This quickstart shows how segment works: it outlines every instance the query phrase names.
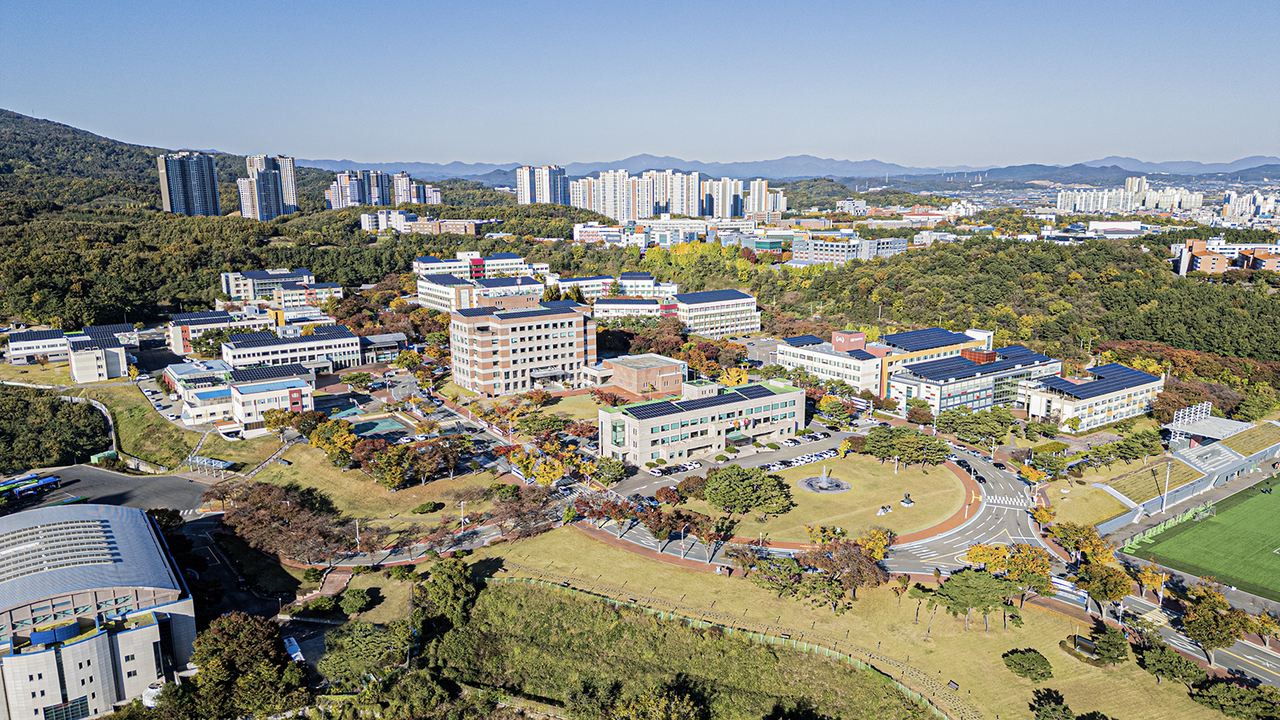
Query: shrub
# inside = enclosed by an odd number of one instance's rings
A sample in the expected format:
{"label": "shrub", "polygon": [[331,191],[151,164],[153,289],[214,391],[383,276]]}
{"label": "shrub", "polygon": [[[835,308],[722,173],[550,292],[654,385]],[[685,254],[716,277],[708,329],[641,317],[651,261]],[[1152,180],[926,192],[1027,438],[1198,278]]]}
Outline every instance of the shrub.
{"label": "shrub", "polygon": [[444,504],[439,502],[429,501],[421,504],[413,509],[413,514],[429,514],[444,509]]}
{"label": "shrub", "polygon": [[1050,661],[1033,648],[1010,650],[1002,656],[1005,664],[1013,674],[1032,680],[1034,682],[1040,682],[1053,677]]}
{"label": "shrub", "polygon": [[774,443],[768,443],[766,447],[771,450],[777,450],[781,447],[778,444]]}
{"label": "shrub", "polygon": [[729,458],[725,455],[716,455],[714,459],[715,459],[716,462],[724,462]]}
{"label": "shrub", "polygon": [[661,458],[660,458],[655,461],[657,465],[661,466],[666,464],[666,460]]}
{"label": "shrub", "polygon": [[758,442],[759,441],[754,441],[751,446],[758,448],[763,447],[762,443]]}
{"label": "shrub", "polygon": [[691,475],[686,477],[677,484],[676,491],[681,497],[686,498],[691,497],[695,499],[701,500],[705,499],[704,491],[706,482],[705,478],[695,475]]}
{"label": "shrub", "polygon": [[343,593],[340,605],[342,612],[349,615],[359,613],[368,608],[370,604],[370,599],[368,593],[365,589],[348,589]]}
{"label": "shrub", "polygon": [[335,608],[337,604],[333,597],[325,596],[321,596],[310,602],[306,607],[309,612],[322,613],[326,613],[331,611]]}
{"label": "shrub", "polygon": [[725,452],[731,454],[737,454],[740,450],[734,446],[728,446],[725,448]]}
{"label": "shrub", "polygon": [[402,581],[418,581],[419,575],[415,570],[415,566],[411,564],[409,565],[400,565],[394,566],[390,569],[389,574],[392,579]]}
{"label": "shrub", "polygon": [[319,583],[323,578],[324,574],[322,570],[318,568],[310,567],[304,571],[303,578],[305,582],[312,583]]}

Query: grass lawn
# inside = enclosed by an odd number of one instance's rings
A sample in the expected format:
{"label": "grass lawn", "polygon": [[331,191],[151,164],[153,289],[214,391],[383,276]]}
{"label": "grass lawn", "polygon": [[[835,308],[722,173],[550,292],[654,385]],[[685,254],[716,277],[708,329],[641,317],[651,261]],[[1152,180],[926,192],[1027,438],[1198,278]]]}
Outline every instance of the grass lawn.
{"label": "grass lawn", "polygon": [[568,419],[572,422],[588,420],[593,422],[597,420],[600,407],[594,400],[590,394],[583,394],[574,396],[555,398],[542,408],[542,412]]}
{"label": "grass lawn", "polygon": [[109,406],[114,414],[122,451],[141,459],[173,469],[183,460],[188,457],[201,437],[200,433],[182,429],[166,420],[155,410],[136,386],[108,386],[83,389],[83,395],[99,400]]}
{"label": "grass lawn", "polygon": [[[900,535],[930,527],[951,516],[961,508],[965,498],[962,482],[951,471],[941,467],[930,468],[927,475],[917,466],[901,468],[896,476],[891,463],[881,464],[873,458],[852,454],[845,457],[776,472],[789,486],[796,507],[781,516],[772,516],[764,523],[757,522],[750,514],[739,523],[735,534],[744,537],[755,537],[761,532],[774,541],[807,541],[806,525],[840,526],[854,537],[873,527],[885,527]],[[816,494],[799,488],[797,484],[802,479],[819,475],[824,463],[832,477],[848,481],[853,486],[849,492],[834,495]],[[691,501],[682,507],[707,514],[718,515],[705,502]],[[905,509],[897,503],[909,492],[916,505]],[[890,505],[895,511],[882,517],[875,514],[882,505]],[[679,480],[673,476],[673,484]]]}
{"label": "grass lawn", "polygon": [[[1196,522],[1183,523],[1158,535],[1153,545],[1141,544],[1139,554],[1144,557],[1153,554],[1158,562],[1198,576],[1213,576],[1219,581],[1274,600],[1280,600],[1280,554],[1274,551],[1280,548],[1280,496],[1260,493],[1257,489],[1246,489],[1218,503],[1215,516]],[[1268,480],[1254,488],[1277,485],[1276,480]]]}
{"label": "grass lawn", "polygon": [[1251,429],[1225,439],[1221,441],[1224,446],[1241,454],[1246,457],[1272,446],[1280,442],[1280,427],[1264,422]]}
{"label": "grass lawn", "polygon": [[[1125,505],[1102,489],[1089,485],[1081,486],[1073,483],[1069,486],[1061,481],[1055,481],[1047,487],[1056,515],[1055,522],[1072,522],[1093,525],[1119,515],[1127,509]],[[1060,489],[1070,487],[1071,493],[1061,494]]]}
{"label": "grass lawn", "polygon": [[[1157,461],[1147,466],[1116,478],[1108,484],[1135,502],[1139,504],[1164,493],[1166,472],[1165,462]],[[1202,473],[1178,461],[1170,459],[1173,468],[1169,471],[1168,488],[1171,490],[1194,481],[1202,477]]]}
{"label": "grass lawn", "polygon": [[[901,607],[887,587],[863,592],[856,607],[844,615],[776,596],[739,577],[728,578],[655,561],[600,543],[572,529],[561,529],[524,541],[482,549],[476,553],[478,569],[502,576],[534,577],[537,570],[578,578],[575,585],[620,598],[655,599],[690,616],[707,610],[731,619],[738,627],[791,634],[793,638],[842,647],[857,646],[902,660],[941,680],[953,680],[987,718],[1026,718],[1033,690],[1047,687],[1061,692],[1076,714],[1098,711],[1112,717],[1150,720],[1221,719],[1221,715],[1188,699],[1185,687],[1173,681],[1160,684],[1131,661],[1114,669],[1092,667],[1066,656],[1056,644],[1077,629],[1076,622],[1054,614],[1027,609],[1024,628],[1001,629],[1000,614],[991,617],[991,633],[984,632],[981,615],[974,615],[973,631],[965,632],[963,620],[938,612],[929,639],[925,639],[929,610],[921,609],[920,624],[913,624],[915,603],[904,598]],[[1011,648],[1037,647],[1052,662],[1054,678],[1038,685],[1010,674],[1000,656]],[[505,560],[506,570],[497,569]]]}
{"label": "grass lawn", "polygon": [[257,586],[266,593],[290,592],[302,595],[316,587],[317,583],[308,583],[303,580],[303,571],[280,564],[275,558],[253,549],[239,537],[229,534],[219,535],[218,544],[224,555],[232,559],[249,583]]}
{"label": "grass lawn", "polygon": [[5,362],[0,364],[0,380],[14,382],[47,385],[70,385],[74,384],[70,377],[68,363],[51,363],[43,370],[39,364],[21,365],[13,365]]}
{"label": "grass lawn", "polygon": [[408,617],[411,584],[386,578],[380,573],[366,573],[359,575],[353,575],[346,589],[366,589],[373,603],[369,609],[359,614],[358,619],[367,622],[378,624],[385,624]]}
{"label": "grass lawn", "polygon": [[[283,456],[291,466],[271,465],[255,476],[254,480],[284,485],[294,481],[305,487],[313,487],[329,495],[345,517],[371,520],[397,531],[412,523],[437,523],[442,515],[458,516],[460,512],[451,493],[470,488],[484,488],[494,481],[488,471],[460,475],[451,480],[447,478],[393,492],[377,484],[361,471],[354,469],[343,472],[332,466],[321,452],[306,445],[294,445]],[[443,511],[426,515],[414,515],[412,510],[426,501],[444,502],[446,506]],[[473,518],[491,506],[488,502],[467,502],[467,514]]]}
{"label": "grass lawn", "polygon": [[218,433],[212,433],[201,448],[201,456],[237,463],[232,469],[237,472],[244,472],[251,470],[272,455],[280,446],[280,440],[273,435],[231,442],[224,440]]}
{"label": "grass lawn", "polygon": [[456,394],[461,398],[471,398],[478,397],[478,393],[461,387],[457,385],[450,380],[441,383],[437,383],[436,390],[446,398]]}

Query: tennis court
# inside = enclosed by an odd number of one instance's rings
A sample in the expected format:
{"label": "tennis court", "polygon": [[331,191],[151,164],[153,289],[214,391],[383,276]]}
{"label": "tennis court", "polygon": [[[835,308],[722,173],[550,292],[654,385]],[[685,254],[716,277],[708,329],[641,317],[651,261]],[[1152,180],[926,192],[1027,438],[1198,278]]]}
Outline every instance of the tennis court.
{"label": "tennis court", "polygon": [[1275,477],[1217,503],[1214,515],[1199,521],[1188,521],[1157,536],[1153,545],[1140,544],[1136,556],[1146,558],[1153,555],[1157,562],[1200,577],[1213,576],[1219,582],[1280,602],[1280,533],[1280,494],[1261,493],[1260,488],[1271,488],[1278,484]]}
{"label": "tennis court", "polygon": [[353,424],[353,432],[362,437],[366,437],[390,433],[402,433],[412,430],[400,421],[392,417],[383,417],[377,419],[361,421]]}

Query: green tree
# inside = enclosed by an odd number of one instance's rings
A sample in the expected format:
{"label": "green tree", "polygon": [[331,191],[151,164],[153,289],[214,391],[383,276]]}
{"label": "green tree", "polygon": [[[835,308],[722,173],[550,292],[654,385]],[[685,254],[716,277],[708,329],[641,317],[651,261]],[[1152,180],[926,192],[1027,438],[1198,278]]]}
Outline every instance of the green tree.
{"label": "green tree", "polygon": [[263,414],[263,420],[265,427],[282,438],[284,430],[292,425],[296,419],[297,413],[284,409],[275,408],[267,410]]}
{"label": "green tree", "polygon": [[423,358],[421,354],[413,350],[403,350],[397,356],[392,363],[396,368],[409,369],[415,368],[422,364]]}
{"label": "green tree", "polygon": [[1132,592],[1132,580],[1125,572],[1113,566],[1096,563],[1091,563],[1083,566],[1080,570],[1075,583],[1077,587],[1088,592],[1090,598],[1099,604],[1100,614],[1104,603],[1119,601]]}
{"label": "green tree", "polygon": [[1048,659],[1038,651],[1032,648],[1010,650],[1001,657],[1009,670],[1020,677],[1026,678],[1036,682],[1041,682],[1053,677],[1051,665]]}
{"label": "green tree", "polygon": [[208,629],[198,634],[194,642],[191,662],[201,669],[195,678],[198,697],[202,705],[212,711],[211,717],[224,717],[245,715],[270,715],[302,705],[306,700],[305,671],[285,654],[279,628],[268,620],[238,611],[232,611],[213,620]]}
{"label": "green tree", "polygon": [[1193,602],[1183,619],[1183,631],[1188,637],[1197,642],[1205,653],[1211,667],[1215,667],[1214,650],[1232,646],[1243,638],[1244,632],[1251,627],[1251,620],[1244,610],[1231,607],[1220,590],[1215,586],[1200,582],[1190,593]]}
{"label": "green tree", "polygon": [[1156,676],[1158,681],[1165,676],[1184,683],[1190,691],[1193,686],[1206,678],[1206,674],[1199,664],[1184,657],[1175,650],[1162,644],[1145,652],[1142,658],[1142,667],[1149,673]]}
{"label": "green tree", "polygon": [[430,571],[430,578],[426,586],[427,597],[434,614],[444,617],[455,627],[460,627],[466,622],[467,614],[477,595],[477,590],[470,577],[470,568],[459,558],[447,558],[439,560]]}
{"label": "green tree", "polygon": [[615,484],[626,478],[627,472],[627,468],[623,461],[602,457],[595,460],[596,473],[593,479],[598,482],[607,487]]}
{"label": "green tree", "polygon": [[1098,659],[1105,662],[1110,662],[1114,667],[1119,663],[1127,662],[1129,658],[1129,642],[1124,633],[1115,627],[1108,625],[1101,633],[1094,638]]}
{"label": "green tree", "polygon": [[764,515],[786,513],[793,505],[788,486],[776,477],[770,475],[760,468],[746,468],[736,465],[730,465],[709,475],[703,492],[707,503],[730,514],[758,511]]}
{"label": "green tree", "polygon": [[230,332],[226,329],[220,328],[206,331],[190,341],[190,345],[193,351],[204,358],[220,358],[222,353],[221,348],[223,343],[229,342]]}
{"label": "green tree", "polygon": [[339,377],[340,382],[361,390],[367,390],[373,381],[372,375],[367,372],[356,372],[344,374]]}
{"label": "green tree", "polygon": [[563,293],[563,299],[581,304],[587,304],[587,301],[580,286],[574,283],[567,292]]}
{"label": "green tree", "polygon": [[990,613],[1004,604],[1004,599],[1018,590],[1017,585],[1011,581],[997,577],[986,571],[967,569],[951,574],[948,578],[935,592],[931,602],[943,605],[954,618],[964,613],[967,632],[971,611],[976,609],[984,615],[984,624]]}
{"label": "green tree", "polygon": [[[357,621],[345,623],[325,632],[325,653],[318,663],[317,670],[325,677],[350,687],[363,685],[367,675],[381,675],[383,669],[401,664],[405,661],[408,646],[401,635],[389,629],[379,627],[367,622]],[[364,590],[344,592],[343,611],[347,612],[345,595]]]}
{"label": "green tree", "polygon": [[362,588],[351,589],[349,588],[343,592],[339,605],[343,613],[349,615],[353,615],[362,612],[370,606],[371,600],[367,590]]}
{"label": "green tree", "polygon": [[562,291],[558,284],[548,284],[545,289],[541,298],[543,302],[552,302],[562,300]]}
{"label": "green tree", "polygon": [[345,467],[350,463],[351,457],[359,438],[351,430],[351,423],[344,420],[330,420],[317,425],[309,437],[309,441],[312,446],[323,451],[332,464],[337,467]]}
{"label": "green tree", "polygon": [[607,716],[609,720],[700,720],[704,713],[688,696],[675,693],[661,686],[654,686],[633,700],[615,706]]}

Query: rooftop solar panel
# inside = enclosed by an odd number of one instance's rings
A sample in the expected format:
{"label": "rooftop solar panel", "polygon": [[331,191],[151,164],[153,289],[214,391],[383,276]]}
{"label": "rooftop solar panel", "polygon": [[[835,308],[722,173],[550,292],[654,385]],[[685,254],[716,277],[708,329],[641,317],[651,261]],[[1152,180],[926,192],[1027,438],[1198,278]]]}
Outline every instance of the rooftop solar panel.
{"label": "rooftop solar panel", "polygon": [[1062,392],[1078,399],[1087,399],[1104,395],[1155,382],[1157,377],[1117,363],[1112,363],[1089,370],[1095,376],[1094,380],[1077,384],[1061,377],[1052,377],[1042,380],[1045,386]]}
{"label": "rooftop solar panel", "polygon": [[804,335],[786,338],[783,341],[794,347],[801,347],[811,345],[820,344],[825,341],[815,335],[807,334]]}
{"label": "rooftop solar panel", "polygon": [[301,365],[294,364],[245,368],[233,370],[230,375],[231,382],[251,382],[288,377],[310,376],[311,372]]}
{"label": "rooftop solar panel", "polygon": [[927,350],[970,341],[974,340],[966,335],[952,332],[941,328],[930,328],[920,330],[894,334],[880,337],[880,342],[897,347],[909,352],[913,352]]}
{"label": "rooftop solar panel", "polygon": [[647,420],[673,414],[680,412],[680,409],[670,402],[665,401],[628,407],[625,410],[634,417],[641,420]]}
{"label": "rooftop solar panel", "polygon": [[674,403],[680,410],[684,412],[702,410],[742,401],[747,398],[735,392],[726,392],[718,395],[701,398],[679,401]]}
{"label": "rooftop solar panel", "polygon": [[750,399],[759,399],[768,397],[772,397],[775,393],[767,388],[760,385],[745,385],[734,388],[738,393]]}
{"label": "rooftop solar panel", "polygon": [[737,290],[718,290],[678,294],[674,296],[677,302],[688,304],[695,304],[719,302],[734,300],[753,299],[752,296]]}
{"label": "rooftop solar panel", "polygon": [[170,315],[171,320],[178,323],[191,320],[197,320],[213,318],[225,318],[230,319],[230,314],[225,311],[201,311],[189,313],[176,313]]}

